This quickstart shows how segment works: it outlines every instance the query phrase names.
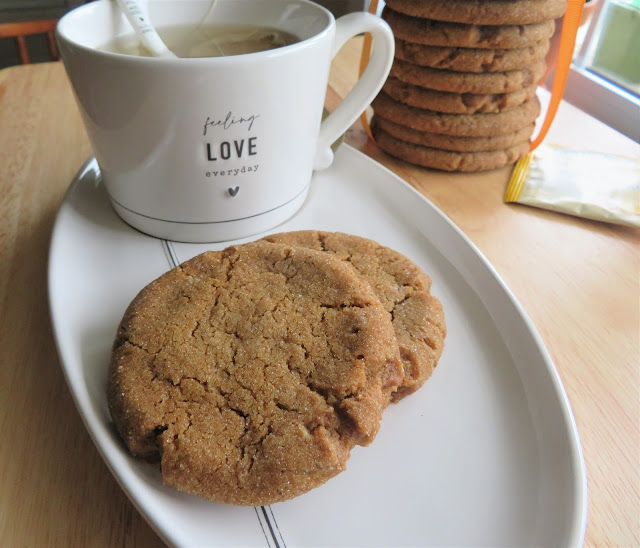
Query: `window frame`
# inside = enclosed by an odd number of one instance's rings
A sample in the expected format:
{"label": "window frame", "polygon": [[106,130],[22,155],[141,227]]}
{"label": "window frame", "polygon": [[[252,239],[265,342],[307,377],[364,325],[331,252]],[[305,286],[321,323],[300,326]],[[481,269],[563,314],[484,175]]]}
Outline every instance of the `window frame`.
{"label": "window frame", "polygon": [[566,85],[564,99],[613,128],[634,140],[640,143],[640,98],[633,93],[608,80],[588,68],[586,64],[592,45],[597,38],[605,8],[613,0],[598,0],[583,42],[572,63]]}

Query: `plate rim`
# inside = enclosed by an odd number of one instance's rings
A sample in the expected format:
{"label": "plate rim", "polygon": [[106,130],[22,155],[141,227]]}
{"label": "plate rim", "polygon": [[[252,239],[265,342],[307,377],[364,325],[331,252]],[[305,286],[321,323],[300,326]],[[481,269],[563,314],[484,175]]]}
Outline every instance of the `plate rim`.
{"label": "plate rim", "polygon": [[[431,201],[390,169],[349,144],[343,143],[335,156],[349,155],[368,164],[369,169],[378,170],[421,200],[432,213],[436,215],[469,250],[499,287],[523,323],[544,364],[562,412],[562,422],[571,446],[570,464],[575,473],[572,512],[573,520],[567,541],[569,546],[582,546],[585,540],[588,501],[586,468],[580,437],[569,399],[557,369],[536,327],[524,308],[500,275],[478,247],[452,220]],[[62,334],[56,318],[57,314],[53,296],[54,278],[53,266],[63,221],[62,213],[68,205],[68,199],[85,174],[93,169],[99,179],[100,171],[96,158],[91,155],[75,174],[66,192],[56,215],[49,247],[47,273],[48,301],[49,311],[57,352],[66,382],[82,420],[95,446],[107,467],[136,509],[167,545],[181,545],[169,529],[159,525],[121,476],[122,470],[117,471],[98,437],[100,422],[98,415],[90,409],[91,398],[85,385],[77,386],[69,365]],[[468,284],[468,278],[453,264],[454,268]],[[516,368],[519,378],[521,372]],[[482,302],[489,313],[486,303]],[[444,258],[449,259],[443,252]]]}

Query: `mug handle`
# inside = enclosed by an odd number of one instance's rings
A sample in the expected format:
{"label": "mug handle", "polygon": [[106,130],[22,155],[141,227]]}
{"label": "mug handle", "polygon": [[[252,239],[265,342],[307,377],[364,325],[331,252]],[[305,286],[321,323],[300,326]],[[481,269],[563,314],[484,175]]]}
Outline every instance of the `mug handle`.
{"label": "mug handle", "polygon": [[315,171],[328,168],[333,163],[333,151],[330,146],[349,128],[372,101],[382,87],[390,71],[395,51],[395,46],[393,34],[388,24],[383,20],[375,15],[365,12],[355,12],[344,16],[336,20],[336,31],[333,48],[332,58],[336,55],[342,46],[351,38],[359,34],[367,32],[371,33],[373,40],[373,46],[372,55],[365,71],[354,87],[337,107],[321,124],[314,167]]}

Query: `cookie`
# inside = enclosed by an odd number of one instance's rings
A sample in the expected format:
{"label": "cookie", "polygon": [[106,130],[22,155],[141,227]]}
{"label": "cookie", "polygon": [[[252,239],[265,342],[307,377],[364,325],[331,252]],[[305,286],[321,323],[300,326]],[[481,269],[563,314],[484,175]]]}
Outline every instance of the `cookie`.
{"label": "cookie", "polygon": [[387,5],[382,12],[382,17],[391,27],[396,37],[409,42],[435,46],[496,49],[521,48],[533,45],[543,40],[549,40],[555,31],[555,22],[551,20],[527,25],[485,25],[458,23],[452,23],[408,16],[392,10]]}
{"label": "cookie", "polygon": [[389,77],[381,89],[391,97],[405,104],[434,111],[448,113],[479,113],[502,112],[518,106],[534,97],[536,93],[537,86],[533,85],[510,93],[490,94],[457,93],[438,91],[405,83],[393,77]]}
{"label": "cookie", "polygon": [[506,166],[514,163],[529,152],[529,141],[502,150],[478,152],[463,152],[449,151],[417,145],[400,140],[383,130],[379,126],[372,129],[375,140],[379,147],[392,156],[416,165],[452,172],[475,172],[484,171]]}
{"label": "cookie", "polygon": [[564,14],[566,7],[566,0],[403,0],[387,0],[386,5],[396,11],[410,16],[457,23],[467,23],[479,25],[521,25],[538,23],[559,18]]}
{"label": "cookie", "polygon": [[370,444],[378,430],[382,413],[404,376],[390,317],[369,285],[341,260],[325,253],[263,241],[200,255],[165,274],[142,290],[130,305],[119,326],[110,361],[107,398],[115,426],[133,455],[146,458],[160,457],[163,480],[169,486],[217,502],[246,505],[265,505],[291,498],[320,485],[343,470],[352,446]]}
{"label": "cookie", "polygon": [[502,72],[530,66],[544,61],[550,45],[550,40],[542,40],[533,45],[522,48],[510,49],[489,49],[431,46],[410,42],[396,38],[395,57],[416,65],[462,72]]}
{"label": "cookie", "polygon": [[404,82],[437,90],[459,93],[492,94],[513,92],[539,83],[546,71],[546,65],[544,61],[529,67],[502,72],[481,73],[459,72],[416,65],[396,58],[391,67],[390,75]]}
{"label": "cookie", "polygon": [[460,114],[441,113],[409,106],[395,100],[382,91],[374,100],[372,104],[375,114],[382,118],[413,129],[449,135],[472,137],[487,137],[511,133],[533,123],[540,112],[540,103],[536,97],[512,109],[500,113]]}
{"label": "cookie", "polygon": [[416,130],[397,124],[374,115],[371,121],[371,126],[378,126],[387,133],[400,140],[427,147],[462,152],[473,152],[502,150],[530,140],[535,128],[535,124],[531,124],[511,133],[485,137],[460,137]]}
{"label": "cookie", "polygon": [[419,389],[434,370],[442,353],[446,331],[446,327],[441,303],[430,294],[431,279],[412,261],[400,253],[371,240],[349,234],[312,231],[299,231],[266,236],[267,241],[299,246],[333,254],[349,264],[370,284],[391,318],[399,348],[405,375],[404,381],[391,398],[396,402]]}

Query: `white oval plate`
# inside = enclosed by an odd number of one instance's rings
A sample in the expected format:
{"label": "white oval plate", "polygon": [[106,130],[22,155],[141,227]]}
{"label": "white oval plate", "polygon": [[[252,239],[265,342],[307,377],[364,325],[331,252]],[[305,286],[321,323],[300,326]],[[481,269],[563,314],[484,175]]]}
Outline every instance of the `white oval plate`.
{"label": "white oval plate", "polygon": [[79,410],[103,458],[133,503],[168,544],[179,546],[568,546],[582,546],[586,516],[586,477],[578,434],[565,392],[550,357],[527,315],[480,252],[439,210],[391,172],[351,147],[342,146],[331,169],[314,175],[310,195],[302,211],[275,231],[310,229],[347,232],[374,239],[409,256],[433,278],[433,292],[443,303],[448,329],[444,353],[435,372],[420,391],[387,410],[380,433],[370,447],[354,449],[346,471],[308,494],[268,507],[234,507],[207,502],[163,486],[157,466],[131,459],[114,430],[105,399],[106,372],[112,340],[124,309],[141,288],[174,265],[208,249],[221,249],[223,244],[183,244],[150,238],[126,226],[111,209],[94,160],[87,162],[71,185],[57,218],[50,251],[49,286],[51,312],[57,344],[66,378]]}

